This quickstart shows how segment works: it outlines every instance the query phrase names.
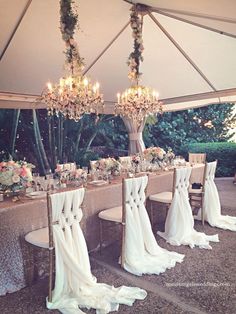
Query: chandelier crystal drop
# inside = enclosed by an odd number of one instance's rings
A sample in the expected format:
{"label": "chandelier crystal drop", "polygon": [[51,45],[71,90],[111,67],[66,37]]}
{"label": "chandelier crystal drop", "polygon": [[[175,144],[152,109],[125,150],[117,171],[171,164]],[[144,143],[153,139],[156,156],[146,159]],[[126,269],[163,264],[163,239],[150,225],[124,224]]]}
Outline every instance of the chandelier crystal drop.
{"label": "chandelier crystal drop", "polygon": [[78,15],[73,6],[73,0],[60,0],[60,10],[61,34],[66,46],[65,56],[66,55],[65,69],[70,73],[66,77],[60,78],[59,83],[55,84],[48,83],[46,88],[42,94],[41,100],[47,104],[48,115],[56,114],[57,115],[61,114],[70,119],[77,121],[86,113],[94,113],[98,114],[98,107],[104,104],[103,97],[99,90],[99,83],[92,84],[89,78],[83,75],[84,64],[83,60],[80,56],[78,46],[73,37],[76,27],[79,28],[78,23]]}
{"label": "chandelier crystal drop", "polygon": [[121,116],[127,117],[135,122],[139,125],[148,115],[155,114],[162,111],[162,103],[158,100],[159,94],[152,88],[143,86],[139,84],[141,73],[139,72],[139,68],[140,64],[143,60],[142,52],[144,51],[142,36],[142,32],[143,16],[142,19],[139,15],[139,9],[142,13],[142,5],[135,5],[131,8],[130,23],[132,30],[132,35],[134,39],[134,50],[129,56],[128,60],[128,64],[130,69],[128,75],[131,82],[131,87],[125,90],[122,94],[118,93],[117,96],[117,103],[115,107],[115,112]]}

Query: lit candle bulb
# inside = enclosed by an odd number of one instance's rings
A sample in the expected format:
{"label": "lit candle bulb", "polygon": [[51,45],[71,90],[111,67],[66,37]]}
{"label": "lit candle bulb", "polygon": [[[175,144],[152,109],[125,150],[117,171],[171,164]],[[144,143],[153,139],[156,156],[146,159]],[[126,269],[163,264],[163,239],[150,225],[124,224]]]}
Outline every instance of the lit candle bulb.
{"label": "lit candle bulb", "polygon": [[142,92],[141,88],[138,88],[138,96],[140,97],[142,93]]}
{"label": "lit candle bulb", "polygon": [[94,85],[93,88],[93,92],[96,93],[97,89],[96,85]]}
{"label": "lit candle bulb", "polygon": [[49,81],[49,83],[47,83],[47,87],[50,92],[52,92],[52,85]]}
{"label": "lit candle bulb", "polygon": [[155,100],[156,94],[156,93],[153,89],[152,95],[152,99]]}
{"label": "lit candle bulb", "polygon": [[120,93],[117,93],[118,104],[119,102],[120,104]]}
{"label": "lit candle bulb", "polygon": [[64,83],[63,79],[61,77],[60,82],[59,84],[61,88],[63,87]]}
{"label": "lit candle bulb", "polygon": [[83,81],[84,86],[88,86],[88,79],[85,77]]}

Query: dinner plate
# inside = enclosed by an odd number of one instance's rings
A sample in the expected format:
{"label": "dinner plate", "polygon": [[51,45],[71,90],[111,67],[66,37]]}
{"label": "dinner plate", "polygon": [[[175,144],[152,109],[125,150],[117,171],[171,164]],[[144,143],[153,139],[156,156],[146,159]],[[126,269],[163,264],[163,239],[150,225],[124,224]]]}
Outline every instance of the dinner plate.
{"label": "dinner plate", "polygon": [[101,180],[94,180],[88,183],[91,183],[89,184],[100,186],[100,185],[104,185],[108,183],[107,181]]}
{"label": "dinner plate", "polygon": [[35,192],[31,192],[25,195],[31,198],[39,198],[46,197],[47,192],[45,191],[33,191]]}

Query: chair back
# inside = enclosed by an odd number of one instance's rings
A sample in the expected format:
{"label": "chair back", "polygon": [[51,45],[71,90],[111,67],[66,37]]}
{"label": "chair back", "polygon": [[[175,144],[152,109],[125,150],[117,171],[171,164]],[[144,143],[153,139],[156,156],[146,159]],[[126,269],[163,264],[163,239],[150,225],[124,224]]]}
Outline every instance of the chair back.
{"label": "chair back", "polygon": [[73,224],[81,222],[82,216],[82,211],[81,206],[83,202],[85,191],[84,187],[76,190],[53,193],[53,194],[49,192],[47,195],[48,213],[49,239],[49,248],[53,248],[53,226],[58,225],[63,231],[67,230],[67,232],[72,229]]}
{"label": "chair back", "polygon": [[208,184],[207,183],[207,182],[211,182],[214,181],[215,175],[217,164],[217,160],[212,162],[206,163],[205,167],[204,176],[204,185]]}
{"label": "chair back", "polygon": [[206,159],[206,153],[189,153],[189,162],[190,164],[194,164],[205,163]]}
{"label": "chair back", "polygon": [[120,158],[119,156],[119,161],[121,165],[121,166],[126,167],[132,166],[131,165],[132,157],[130,156],[121,156]]}
{"label": "chair back", "polygon": [[123,224],[122,233],[122,245],[121,262],[121,266],[124,267],[125,259],[125,236],[126,214],[126,210],[130,209],[135,217],[135,212],[139,211],[139,207],[144,206],[145,206],[146,198],[146,192],[148,180],[148,176],[146,174],[145,176],[141,176],[136,178],[133,178],[123,179],[122,184],[122,226]]}
{"label": "chair back", "polygon": [[90,166],[91,170],[95,170],[95,165],[97,161],[98,160],[90,160]]}
{"label": "chair back", "polygon": [[174,199],[175,192],[176,193],[187,195],[188,195],[188,188],[190,183],[190,179],[192,168],[190,167],[185,167],[181,168],[176,168],[174,169],[173,188],[172,190],[173,194],[173,199]]}
{"label": "chair back", "polygon": [[[79,224],[82,218],[82,213],[81,206],[84,198],[85,190],[84,188],[74,190],[55,193],[53,194],[49,192],[47,194],[48,219],[49,237],[49,290],[48,301],[51,302],[52,300],[52,288],[53,266],[53,262],[54,236],[54,232],[59,232],[63,231],[66,235],[66,237],[70,236],[72,239],[72,229],[75,224]],[[57,286],[57,276],[56,278],[55,286]]]}

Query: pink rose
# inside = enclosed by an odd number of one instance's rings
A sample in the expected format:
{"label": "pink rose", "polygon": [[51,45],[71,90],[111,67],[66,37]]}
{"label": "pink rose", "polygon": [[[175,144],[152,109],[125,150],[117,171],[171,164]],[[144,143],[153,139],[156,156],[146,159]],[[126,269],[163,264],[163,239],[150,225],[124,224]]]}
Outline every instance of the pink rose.
{"label": "pink rose", "polygon": [[26,175],[27,177],[27,170],[25,166],[23,166],[21,170],[21,176],[25,177]]}
{"label": "pink rose", "polygon": [[15,162],[13,160],[9,160],[7,163],[7,165],[15,165]]}

